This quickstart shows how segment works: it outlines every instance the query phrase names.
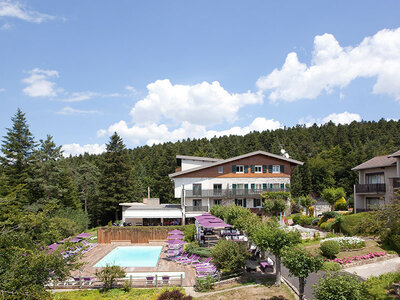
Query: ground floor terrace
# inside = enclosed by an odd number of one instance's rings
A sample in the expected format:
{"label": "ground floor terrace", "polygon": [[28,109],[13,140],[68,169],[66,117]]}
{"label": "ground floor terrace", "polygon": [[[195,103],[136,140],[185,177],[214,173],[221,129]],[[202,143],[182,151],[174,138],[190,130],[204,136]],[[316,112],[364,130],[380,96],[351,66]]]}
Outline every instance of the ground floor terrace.
{"label": "ground floor terrace", "polygon": [[[195,269],[190,265],[183,265],[167,259],[166,254],[167,247],[165,242],[158,241],[146,243],[134,243],[120,241],[122,242],[114,242],[110,244],[100,244],[95,248],[84,254],[80,261],[84,264],[79,270],[73,271],[70,275],[74,280],[64,285],[59,283],[57,284],[57,288],[69,288],[74,287],[78,289],[80,285],[83,287],[99,287],[103,284],[96,280],[96,272],[103,268],[95,267],[96,264],[117,247],[142,246],[162,246],[161,253],[156,267],[122,267],[126,273],[125,278],[121,278],[118,283],[122,284],[126,280],[131,280],[132,287],[148,287],[168,285],[171,286],[193,286],[195,283]],[[156,277],[157,274],[158,280],[151,283],[147,282],[146,277]],[[169,283],[162,282],[162,277],[169,277]],[[90,281],[82,280],[85,278],[90,278]],[[77,282],[80,277],[82,282]]]}

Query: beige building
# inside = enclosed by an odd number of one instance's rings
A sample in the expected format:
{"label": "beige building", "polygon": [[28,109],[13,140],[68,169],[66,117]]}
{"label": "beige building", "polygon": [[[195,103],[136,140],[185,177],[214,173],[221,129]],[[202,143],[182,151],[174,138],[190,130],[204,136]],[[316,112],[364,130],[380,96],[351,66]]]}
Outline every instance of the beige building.
{"label": "beige building", "polygon": [[399,191],[400,183],[400,150],[392,154],[384,156],[377,156],[353,168],[354,171],[358,171],[359,175],[359,184],[354,185],[354,208],[355,212],[360,212],[367,211],[378,205],[382,205],[390,203],[394,199],[396,191]]}

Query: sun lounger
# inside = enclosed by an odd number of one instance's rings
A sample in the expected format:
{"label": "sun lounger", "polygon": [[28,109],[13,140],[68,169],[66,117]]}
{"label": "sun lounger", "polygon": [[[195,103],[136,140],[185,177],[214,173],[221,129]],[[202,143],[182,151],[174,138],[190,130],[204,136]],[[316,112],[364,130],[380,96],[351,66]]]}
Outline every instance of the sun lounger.
{"label": "sun lounger", "polygon": [[199,273],[208,273],[213,272],[217,270],[217,267],[215,266],[211,266],[213,267],[205,268],[198,268],[195,270]]}
{"label": "sun lounger", "polygon": [[274,265],[272,260],[268,257],[266,261],[262,261],[260,262],[260,266],[261,270],[265,272],[268,271],[273,271],[274,269]]}
{"label": "sun lounger", "polygon": [[192,263],[192,265],[196,267],[196,266],[207,265],[208,265],[212,258],[210,257],[205,260],[206,261],[196,263]]}
{"label": "sun lounger", "polygon": [[188,255],[189,255],[188,253],[184,253],[181,255],[176,257],[172,257],[169,259],[177,261],[181,259],[188,259]]}
{"label": "sun lounger", "polygon": [[189,261],[196,257],[197,256],[193,254],[189,257],[187,257],[182,259],[178,259],[177,262],[180,263],[185,261]]}
{"label": "sun lounger", "polygon": [[89,284],[89,286],[93,284],[93,282],[94,278],[92,277],[83,277],[83,284],[87,283],[88,286]]}
{"label": "sun lounger", "polygon": [[198,261],[200,257],[201,256],[193,255],[188,259],[184,260],[180,260],[177,262],[184,264],[189,264],[194,262],[198,262]]}

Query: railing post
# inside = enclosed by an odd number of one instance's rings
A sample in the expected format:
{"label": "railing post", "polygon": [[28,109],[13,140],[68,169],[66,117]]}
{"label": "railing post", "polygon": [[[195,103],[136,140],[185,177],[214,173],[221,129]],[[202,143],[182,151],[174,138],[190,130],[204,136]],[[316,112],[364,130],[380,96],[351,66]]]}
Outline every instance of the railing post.
{"label": "railing post", "polygon": [[183,274],[180,274],[180,285],[182,288],[183,284]]}
{"label": "railing post", "polygon": [[155,276],[156,288],[158,288],[158,275],[156,274]]}

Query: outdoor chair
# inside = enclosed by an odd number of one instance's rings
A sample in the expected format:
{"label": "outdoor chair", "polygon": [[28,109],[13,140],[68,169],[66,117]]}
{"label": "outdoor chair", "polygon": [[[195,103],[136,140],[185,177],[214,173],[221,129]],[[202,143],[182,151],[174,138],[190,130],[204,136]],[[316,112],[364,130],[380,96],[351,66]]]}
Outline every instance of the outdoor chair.
{"label": "outdoor chair", "polygon": [[146,286],[150,285],[153,286],[154,286],[154,277],[152,276],[148,276],[150,277],[146,277]]}
{"label": "outdoor chair", "polygon": [[181,256],[173,257],[170,259],[177,261],[183,259],[188,259],[188,255],[190,254],[186,253],[183,253]]}
{"label": "outdoor chair", "polygon": [[196,267],[199,266],[205,266],[210,265],[209,262],[210,262],[212,258],[210,257],[205,260],[206,261],[196,263],[192,263],[192,265]]}
{"label": "outdoor chair", "polygon": [[170,277],[168,276],[162,276],[162,285],[170,285]]}
{"label": "outdoor chair", "polygon": [[260,264],[260,268],[263,272],[267,272],[268,271],[273,272],[274,268],[274,264],[272,260],[268,257],[266,261],[261,261]]}
{"label": "outdoor chair", "polygon": [[88,286],[92,285],[93,283],[94,278],[90,277],[83,277],[83,284],[87,283]]}

